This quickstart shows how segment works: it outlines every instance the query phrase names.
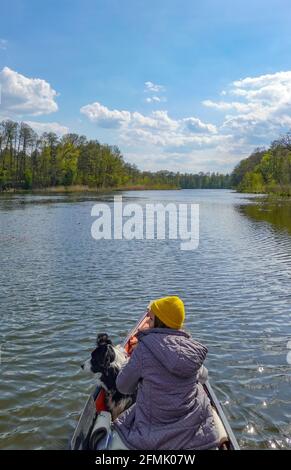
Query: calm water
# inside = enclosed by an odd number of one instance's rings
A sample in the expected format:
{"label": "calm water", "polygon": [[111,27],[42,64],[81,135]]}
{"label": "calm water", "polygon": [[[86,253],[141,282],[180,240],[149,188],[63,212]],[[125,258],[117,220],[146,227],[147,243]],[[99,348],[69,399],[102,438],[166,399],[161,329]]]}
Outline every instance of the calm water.
{"label": "calm water", "polygon": [[[291,339],[290,313],[291,309],[291,216],[289,203],[265,205],[259,200],[228,191],[203,190],[123,192],[124,200],[143,204],[150,202],[192,202],[200,204],[200,245],[196,251],[180,251],[180,241],[94,241],[91,237],[91,207],[96,200],[92,196],[6,196],[0,198],[0,282],[1,349],[0,384],[0,449],[64,449],[74,429],[79,412],[92,388],[94,381],[82,373],[79,366],[93,347],[97,332],[109,331],[117,343],[121,340],[152,298],[169,294],[179,294],[185,301],[187,312],[187,327],[195,337],[209,347],[207,364],[211,382],[224,406],[231,425],[242,448],[291,448],[291,367],[287,361],[287,344]],[[112,194],[99,199],[112,201]]]}

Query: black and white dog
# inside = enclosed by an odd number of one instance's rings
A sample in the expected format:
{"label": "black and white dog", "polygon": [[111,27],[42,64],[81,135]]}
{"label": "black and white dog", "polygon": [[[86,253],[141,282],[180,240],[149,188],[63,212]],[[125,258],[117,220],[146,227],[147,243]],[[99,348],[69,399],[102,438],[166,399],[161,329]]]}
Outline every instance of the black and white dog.
{"label": "black and white dog", "polygon": [[97,338],[96,347],[91,354],[91,358],[81,365],[81,368],[85,371],[87,371],[97,375],[97,385],[99,384],[106,392],[106,404],[112,415],[113,420],[126,409],[135,401],[135,395],[124,395],[119,392],[116,387],[116,378],[122,366],[127,362],[128,358],[124,350],[120,345],[114,346],[113,345],[107,334],[98,334]]}

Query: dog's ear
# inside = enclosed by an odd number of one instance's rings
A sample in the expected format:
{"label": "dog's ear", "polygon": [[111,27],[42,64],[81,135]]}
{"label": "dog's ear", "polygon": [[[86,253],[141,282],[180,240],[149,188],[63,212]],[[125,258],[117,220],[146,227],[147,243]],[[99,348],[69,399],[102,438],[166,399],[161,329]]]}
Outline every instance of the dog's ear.
{"label": "dog's ear", "polygon": [[106,352],[104,359],[104,363],[105,375],[108,375],[108,372],[110,367],[111,361],[112,363],[115,359],[115,353],[113,347],[110,345],[109,345]]}
{"label": "dog's ear", "polygon": [[96,342],[97,346],[109,344],[112,344],[112,341],[111,341],[106,333],[102,333],[104,334],[98,334]]}

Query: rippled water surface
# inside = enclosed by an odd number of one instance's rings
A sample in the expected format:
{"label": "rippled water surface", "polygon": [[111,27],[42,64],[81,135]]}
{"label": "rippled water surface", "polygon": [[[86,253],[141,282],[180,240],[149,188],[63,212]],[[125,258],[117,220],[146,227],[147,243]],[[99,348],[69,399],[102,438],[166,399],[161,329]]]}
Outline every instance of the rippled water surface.
{"label": "rippled water surface", "polygon": [[[195,337],[209,347],[207,363],[211,382],[225,408],[227,416],[242,448],[291,448],[291,367],[286,358],[291,349],[291,282],[291,248],[290,205],[286,202],[269,206],[252,197],[221,190],[183,190],[179,191],[139,191],[123,193],[124,200],[144,205],[148,202],[200,203],[200,242],[197,251],[180,251],[180,241],[129,241],[93,240],[91,236],[91,209],[96,200],[92,195],[71,196],[65,195],[24,195],[0,197],[0,282],[1,348],[0,385],[0,449],[55,449],[66,448],[80,411],[94,382],[80,371],[80,363],[90,354],[97,332],[108,331],[117,343],[121,340],[152,298],[169,294],[179,294],[185,301],[187,313],[187,327]],[[104,195],[98,198],[112,203],[112,195]]]}

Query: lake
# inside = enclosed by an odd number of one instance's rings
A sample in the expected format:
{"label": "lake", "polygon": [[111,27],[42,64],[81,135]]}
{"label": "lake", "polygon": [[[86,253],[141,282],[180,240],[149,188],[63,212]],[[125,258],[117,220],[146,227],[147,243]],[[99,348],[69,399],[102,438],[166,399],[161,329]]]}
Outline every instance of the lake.
{"label": "lake", "polygon": [[116,343],[120,342],[152,299],[166,295],[180,295],[186,306],[186,327],[195,338],[208,346],[207,366],[211,383],[224,407],[228,418],[241,447],[245,449],[265,448],[276,449],[291,448],[291,348],[291,281],[291,203],[287,201],[265,203],[264,198],[222,190],[182,190],[178,191],[134,191],[121,193],[125,202],[137,203],[143,206],[148,203],[196,203],[200,209],[200,237],[198,249],[182,252],[179,240],[94,240],[91,235],[92,207],[98,200],[112,205],[113,194],[31,195],[0,195],[0,277],[1,353],[0,376],[0,449],[62,449],[67,447],[81,409],[95,381],[83,373],[79,365],[90,356],[98,332],[109,332]]}

